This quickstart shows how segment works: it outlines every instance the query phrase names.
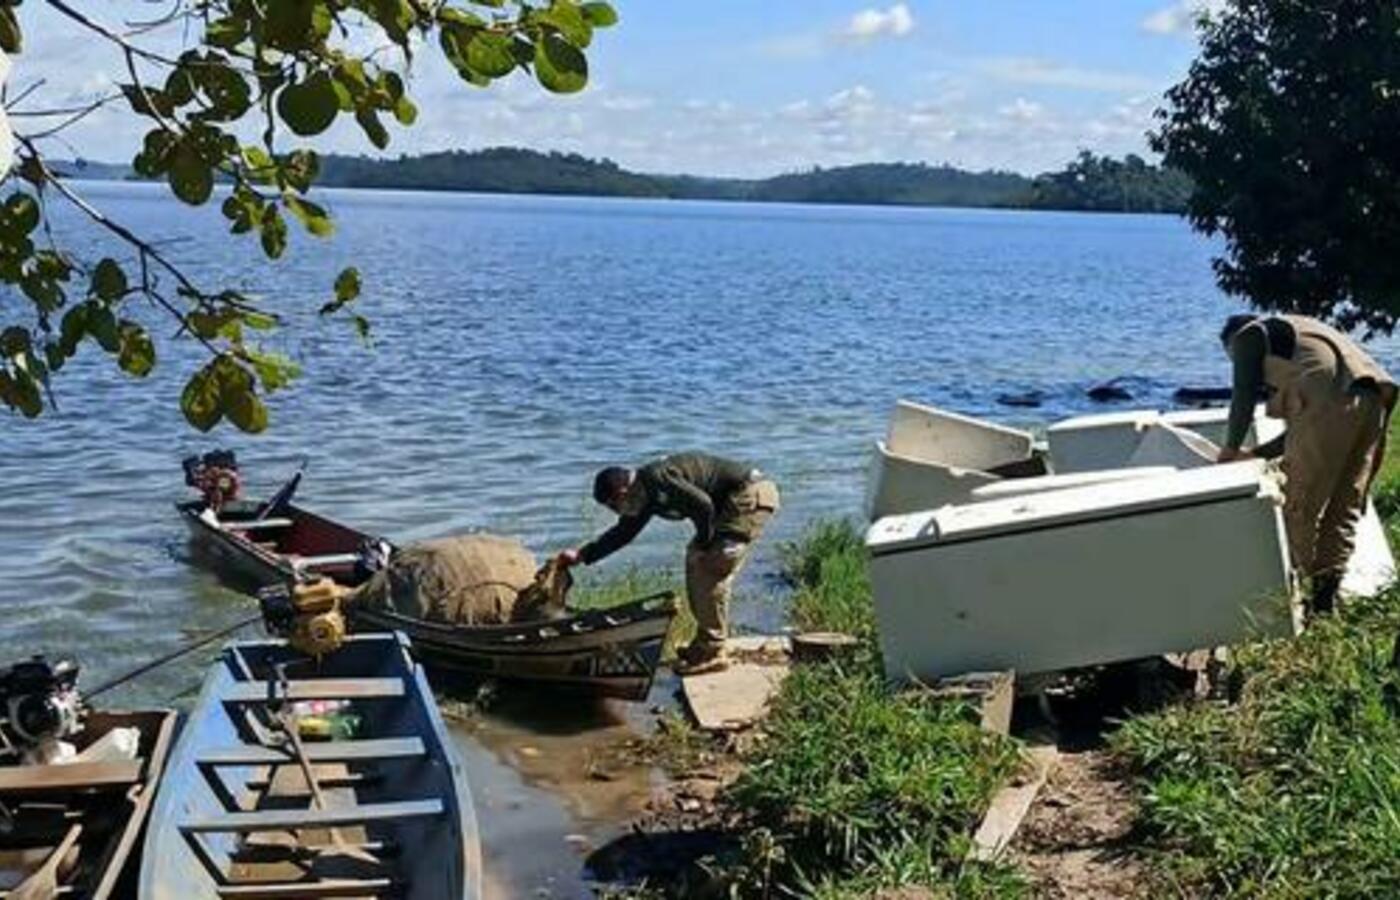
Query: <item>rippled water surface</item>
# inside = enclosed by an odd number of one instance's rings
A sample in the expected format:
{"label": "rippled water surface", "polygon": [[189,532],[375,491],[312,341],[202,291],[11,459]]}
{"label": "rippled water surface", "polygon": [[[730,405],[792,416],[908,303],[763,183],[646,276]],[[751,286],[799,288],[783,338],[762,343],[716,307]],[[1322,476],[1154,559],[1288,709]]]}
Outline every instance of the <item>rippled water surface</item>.
{"label": "rippled water surface", "polygon": [[[137,231],[173,240],[166,248],[206,284],[240,284],[301,324],[272,341],[304,364],[306,377],[273,403],[273,428],[264,436],[192,433],[177,413],[178,390],[199,356],[189,342],[165,343],[160,367],[147,385],[132,382],[89,347],[56,383],[59,410],[36,422],[0,420],[0,600],[7,657],[42,650],[81,657],[90,684],[250,611],[252,605],[182,562],[184,535],[170,504],[183,496],[180,458],[218,444],[235,448],[253,485],[270,486],[307,458],[302,503],[402,541],[480,527],[521,535],[540,554],[581,539],[606,523],[587,498],[592,471],[602,463],[639,461],[671,449],[706,448],[752,461],[778,479],[786,505],[771,538],[791,538],[812,516],[858,512],[867,454],[896,399],[906,397],[1012,422],[1039,421],[1090,407],[1083,390],[1102,380],[1130,374],[1141,405],[1165,404],[1178,384],[1225,384],[1228,372],[1214,335],[1232,305],[1212,286],[1209,245],[1174,218],[330,191],[340,230],[333,242],[297,240],[285,260],[268,266],[253,242],[227,239],[216,208],[190,210],[149,185],[90,185],[89,196]],[[353,262],[365,275],[363,310],[375,323],[373,348],[360,347],[347,328],[312,321],[336,271]],[[654,525],[633,549],[603,567],[678,565],[685,529]],[[123,702],[166,700],[194,685],[199,659],[161,670],[122,694]],[[1045,408],[1027,411],[996,406],[998,392],[1045,391]],[[94,232],[63,216],[58,228],[81,247],[96,249]],[[773,610],[749,608],[749,621],[773,620]],[[772,562],[770,538],[752,577]],[[174,328],[142,310],[160,335]]]}

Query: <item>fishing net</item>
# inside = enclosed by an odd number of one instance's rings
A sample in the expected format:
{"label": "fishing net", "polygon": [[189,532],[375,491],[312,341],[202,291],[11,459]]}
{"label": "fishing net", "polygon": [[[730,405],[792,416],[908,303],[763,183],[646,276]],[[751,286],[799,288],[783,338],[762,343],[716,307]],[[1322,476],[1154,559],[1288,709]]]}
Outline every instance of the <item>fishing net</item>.
{"label": "fishing net", "polygon": [[503,624],[539,615],[536,603],[518,604],[520,596],[536,584],[537,563],[530,551],[516,539],[480,533],[412,544],[398,550],[387,567],[375,573],[354,595],[350,602],[376,608],[389,608],[403,615],[450,624],[471,625]]}

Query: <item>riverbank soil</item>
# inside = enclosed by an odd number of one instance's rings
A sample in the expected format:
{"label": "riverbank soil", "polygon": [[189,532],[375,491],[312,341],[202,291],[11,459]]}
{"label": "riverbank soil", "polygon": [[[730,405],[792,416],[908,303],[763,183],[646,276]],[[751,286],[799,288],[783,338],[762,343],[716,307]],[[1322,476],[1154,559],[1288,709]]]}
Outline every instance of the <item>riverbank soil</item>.
{"label": "riverbank soil", "polygon": [[1149,895],[1143,886],[1145,862],[1133,849],[1134,827],[1138,812],[1136,792],[1125,769],[1102,749],[1059,754],[1048,779],[1020,828],[1010,850],[1010,862],[1024,872],[1034,896],[1059,900],[1078,898],[1125,898]]}

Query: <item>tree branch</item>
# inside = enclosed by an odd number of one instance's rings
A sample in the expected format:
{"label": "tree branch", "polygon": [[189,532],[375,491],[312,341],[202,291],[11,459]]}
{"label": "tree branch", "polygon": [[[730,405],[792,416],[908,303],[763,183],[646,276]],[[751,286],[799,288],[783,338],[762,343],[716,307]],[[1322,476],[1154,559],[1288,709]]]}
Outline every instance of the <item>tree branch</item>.
{"label": "tree branch", "polygon": [[[190,295],[202,302],[206,296],[181,270],[168,260],[152,245],[109,217],[72,190],[47,166],[38,150],[27,137],[16,135],[17,140],[28,150],[44,177],[44,184],[51,185],[72,204],[96,223],[136,248],[142,259],[143,276],[147,276],[146,261],[151,261],[174,277],[181,287]],[[189,325],[187,315],[168,300],[148,287],[144,292],[185,327]],[[213,354],[219,355],[223,352],[208,340],[191,330],[192,334]]]}

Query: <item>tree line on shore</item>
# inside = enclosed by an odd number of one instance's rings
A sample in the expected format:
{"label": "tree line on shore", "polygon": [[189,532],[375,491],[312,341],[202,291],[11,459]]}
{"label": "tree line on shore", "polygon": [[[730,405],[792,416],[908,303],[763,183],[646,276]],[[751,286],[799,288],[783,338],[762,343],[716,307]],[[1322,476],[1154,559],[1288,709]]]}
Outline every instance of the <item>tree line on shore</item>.
{"label": "tree line on shore", "polygon": [[[1134,154],[1119,160],[1085,151],[1064,168],[1032,178],[1003,170],[967,171],[950,166],[921,163],[874,163],[808,170],[759,179],[647,174],[626,170],[610,159],[593,159],[574,153],[545,153],[521,148],[499,147],[473,151],[448,151],[393,158],[333,155],[322,158],[319,183],[325,186],[532,194],[550,194],[737,201],[1048,209],[1111,212],[1183,212],[1193,184],[1182,173],[1152,165]],[[91,178],[123,178],[129,173],[124,167],[99,164],[73,165],[74,173]]]}

